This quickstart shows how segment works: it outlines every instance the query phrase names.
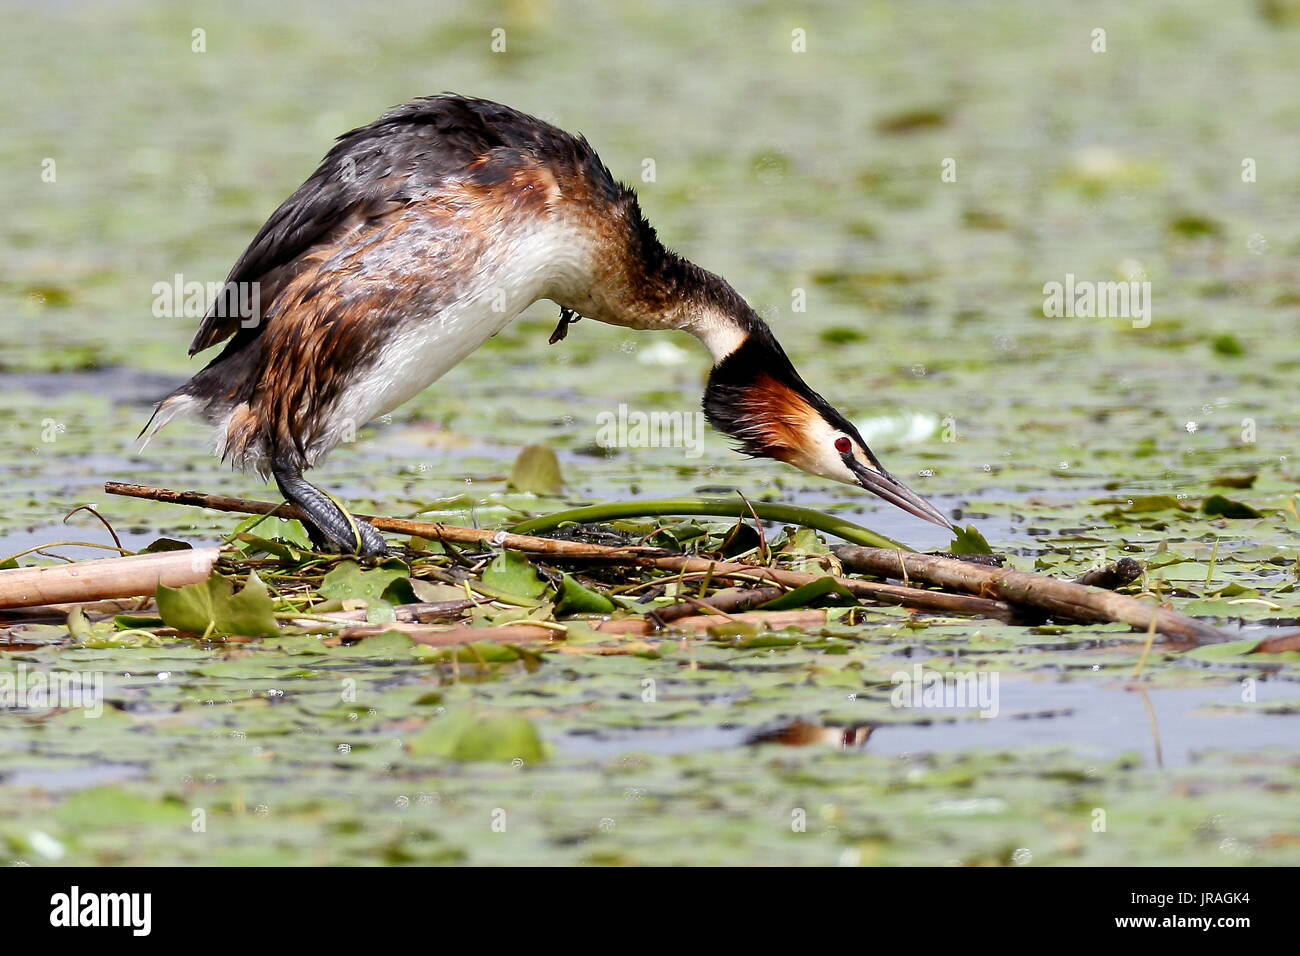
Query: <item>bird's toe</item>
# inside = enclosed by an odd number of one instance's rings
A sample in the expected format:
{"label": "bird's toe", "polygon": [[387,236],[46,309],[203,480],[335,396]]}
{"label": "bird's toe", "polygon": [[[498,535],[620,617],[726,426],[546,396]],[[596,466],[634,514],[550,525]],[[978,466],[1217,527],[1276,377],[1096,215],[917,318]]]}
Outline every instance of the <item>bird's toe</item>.
{"label": "bird's toe", "polygon": [[358,519],[354,519],[361,539],[360,547],[355,550],[360,556],[369,557],[378,557],[387,556],[391,551],[381,534],[368,522]]}

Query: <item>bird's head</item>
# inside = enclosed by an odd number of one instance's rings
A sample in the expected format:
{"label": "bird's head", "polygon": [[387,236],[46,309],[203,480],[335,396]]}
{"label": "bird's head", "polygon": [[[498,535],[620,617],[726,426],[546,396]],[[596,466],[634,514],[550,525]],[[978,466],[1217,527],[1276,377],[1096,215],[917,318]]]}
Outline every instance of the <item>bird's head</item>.
{"label": "bird's head", "polygon": [[711,374],[702,404],[707,418],[715,428],[737,439],[738,449],[749,455],[781,460],[811,474],[860,487],[913,515],[946,528],[953,527],[947,518],[936,508],[889,474],[865,443],[855,426],[804,382],[766,326],[758,326],[737,349],[717,363]]}

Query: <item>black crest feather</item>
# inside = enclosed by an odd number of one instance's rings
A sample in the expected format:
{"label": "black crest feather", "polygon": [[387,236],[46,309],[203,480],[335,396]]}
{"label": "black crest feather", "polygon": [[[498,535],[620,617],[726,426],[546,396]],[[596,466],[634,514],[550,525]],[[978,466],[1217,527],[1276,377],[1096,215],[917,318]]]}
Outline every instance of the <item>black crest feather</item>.
{"label": "black crest feather", "polygon": [[755,315],[749,334],[740,347],[727,356],[714,367],[708,381],[702,403],[706,418],[714,428],[736,439],[737,450],[752,456],[770,456],[772,450],[763,427],[765,410],[758,383],[765,377],[787,387],[798,395],[829,424],[863,444],[860,435],[852,424],[804,381],[767,325]]}

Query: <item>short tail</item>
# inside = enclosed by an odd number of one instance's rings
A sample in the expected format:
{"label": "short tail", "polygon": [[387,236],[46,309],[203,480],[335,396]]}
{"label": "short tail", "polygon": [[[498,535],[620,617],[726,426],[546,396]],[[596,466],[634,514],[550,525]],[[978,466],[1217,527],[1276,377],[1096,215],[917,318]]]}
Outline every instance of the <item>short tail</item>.
{"label": "short tail", "polygon": [[156,433],[178,415],[196,410],[198,403],[197,399],[186,391],[186,385],[170,394],[156,405],[152,414],[137,436],[137,440],[142,440],[139,447],[141,451],[147,447],[149,442]]}
{"label": "short tail", "polygon": [[158,431],[178,415],[193,414],[211,424],[216,424],[238,404],[240,399],[236,397],[238,384],[246,380],[255,366],[261,344],[255,339],[235,349],[233,343],[186,382],[159,402],[137,438],[142,440],[141,451]]}

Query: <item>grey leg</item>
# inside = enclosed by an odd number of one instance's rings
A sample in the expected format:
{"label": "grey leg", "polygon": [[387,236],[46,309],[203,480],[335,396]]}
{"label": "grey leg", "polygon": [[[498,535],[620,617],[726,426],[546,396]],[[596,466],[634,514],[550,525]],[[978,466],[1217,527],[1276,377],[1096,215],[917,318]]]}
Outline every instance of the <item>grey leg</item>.
{"label": "grey leg", "polygon": [[308,518],[305,524],[312,541],[317,550],[333,553],[367,556],[381,556],[390,552],[381,535],[369,523],[351,516],[326,494],[306,481],[296,467],[274,466],[273,473],[278,487],[287,500],[298,507]]}

